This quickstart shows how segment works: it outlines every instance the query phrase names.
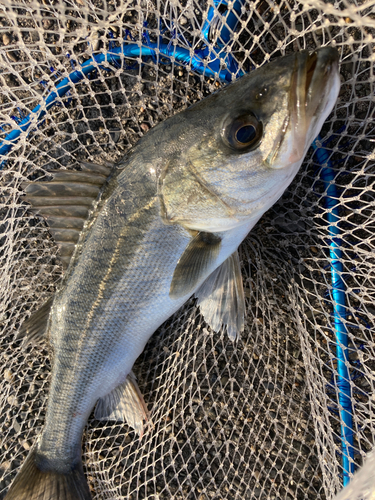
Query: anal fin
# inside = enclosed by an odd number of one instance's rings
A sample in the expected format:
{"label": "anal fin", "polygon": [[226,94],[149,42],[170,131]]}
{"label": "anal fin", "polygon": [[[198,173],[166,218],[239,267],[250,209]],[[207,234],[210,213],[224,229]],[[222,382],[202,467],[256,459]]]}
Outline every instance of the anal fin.
{"label": "anal fin", "polygon": [[195,294],[198,299],[198,303],[201,313],[206,321],[215,332],[219,331],[222,325],[226,326],[228,335],[231,340],[234,340],[244,329],[245,301],[238,250],[228,258],[208,277]]}
{"label": "anal fin", "polygon": [[98,400],[94,414],[96,419],[101,420],[124,421],[137,432],[136,433],[141,436],[144,434],[145,427],[150,423],[149,413],[137,383],[134,373],[131,371],[124,382],[118,386],[108,394]]}

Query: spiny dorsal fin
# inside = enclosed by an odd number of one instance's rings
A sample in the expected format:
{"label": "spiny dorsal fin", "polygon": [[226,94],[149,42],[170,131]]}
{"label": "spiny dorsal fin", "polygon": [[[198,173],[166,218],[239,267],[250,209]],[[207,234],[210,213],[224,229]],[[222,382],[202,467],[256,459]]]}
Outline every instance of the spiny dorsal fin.
{"label": "spiny dorsal fin", "polygon": [[138,435],[142,436],[146,425],[150,425],[149,413],[137,383],[134,373],[131,371],[124,382],[118,386],[105,396],[99,399],[95,409],[95,418],[99,420],[125,421],[129,426],[133,428]]}
{"label": "spiny dorsal fin", "polygon": [[169,294],[172,299],[176,299],[192,293],[197,285],[202,280],[202,276],[207,276],[207,272],[215,260],[219,252],[221,244],[221,239],[217,236],[211,233],[200,232],[193,238],[182,255],[176,266],[173,276]]}
{"label": "spiny dorsal fin", "polygon": [[222,325],[226,326],[228,335],[231,340],[235,340],[244,329],[245,302],[240,263],[238,255],[238,250],[219,266],[205,281],[199,289],[195,292],[201,312],[205,320],[211,327],[214,331],[218,332]]}
{"label": "spiny dorsal fin", "polygon": [[30,203],[30,210],[42,216],[47,220],[51,233],[59,247],[61,260],[65,269],[67,268],[92,204],[96,200],[101,189],[112,170],[114,164],[99,165],[84,162],[80,164],[82,171],[63,170],[52,173],[53,179],[47,182],[39,182],[23,183],[22,187],[25,191],[24,200]]}

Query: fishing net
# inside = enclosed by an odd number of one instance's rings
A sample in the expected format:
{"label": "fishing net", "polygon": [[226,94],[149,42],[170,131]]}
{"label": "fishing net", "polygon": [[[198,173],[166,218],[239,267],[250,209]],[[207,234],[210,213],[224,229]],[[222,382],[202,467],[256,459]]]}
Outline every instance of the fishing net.
{"label": "fishing net", "polygon": [[[245,331],[235,344],[222,332],[211,332],[192,299],[154,334],[134,368],[154,425],[141,439],[125,424],[89,420],[83,439],[84,468],[94,499],[330,499],[343,488],[345,436],[352,431],[343,422],[343,386],[348,382],[354,441],[348,462],[362,471],[339,499],[369,499],[375,496],[374,457],[369,455],[375,437],[375,347],[373,335],[375,309],[374,204],[374,59],[375,3],[371,0],[311,1],[245,1],[235,13],[232,5],[193,0],[2,0],[0,7],[0,140],[4,140],[63,80],[100,52],[108,55],[49,108],[41,121],[36,118],[2,160],[0,199],[1,222],[0,325],[2,329],[0,361],[0,495],[2,499],[43,426],[50,375],[48,346],[23,348],[15,336],[22,322],[52,295],[63,273],[57,247],[43,218],[31,213],[21,197],[24,180],[49,179],[49,172],[60,168],[79,169],[80,162],[117,162],[152,126],[224,86],[217,72],[224,68],[234,75],[251,70],[277,56],[329,44],[338,47],[341,63],[341,90],[335,109],[323,127],[319,145],[327,152],[323,165],[311,148],[298,175],[281,200],[263,217],[240,248],[247,307]],[[346,299],[339,319],[348,339],[344,382],[338,368],[337,312],[334,303],[333,265],[341,264],[338,275]],[[207,47],[201,72],[187,59],[183,62],[175,55],[178,46],[191,55]],[[124,43],[137,45],[139,54],[117,57],[109,55]],[[225,42],[221,38],[230,12],[238,21]],[[209,12],[214,13],[207,37],[203,36]],[[146,52],[154,44],[165,44],[165,51]],[[328,169],[332,173],[329,182],[321,176]],[[218,71],[208,70],[216,60]],[[333,242],[340,252],[332,255]],[[331,225],[338,230],[334,239]]]}

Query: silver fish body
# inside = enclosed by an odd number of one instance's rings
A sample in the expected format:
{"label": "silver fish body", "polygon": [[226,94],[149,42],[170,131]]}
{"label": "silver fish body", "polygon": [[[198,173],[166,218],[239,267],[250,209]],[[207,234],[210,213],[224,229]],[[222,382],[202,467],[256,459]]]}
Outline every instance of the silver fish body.
{"label": "silver fish body", "polygon": [[[339,87],[337,51],[325,47],[312,56],[302,52],[277,60],[259,69],[152,129],[121,163],[107,185],[86,229],[83,233],[62,285],[54,300],[49,318],[48,335],[54,353],[51,385],[45,424],[42,434],[9,491],[7,499],[89,499],[90,495],[81,467],[81,442],[83,429],[96,403],[125,383],[135,361],[156,329],[194,294],[206,293],[209,281],[218,282],[237,265],[233,259],[224,274],[217,272],[232,258],[241,242],[266,210],[281,196],[296,174],[307,150],[335,103]],[[234,324],[223,314],[213,326],[225,323],[232,338],[241,330],[241,322]],[[208,297],[202,297],[203,314],[216,304]]]}

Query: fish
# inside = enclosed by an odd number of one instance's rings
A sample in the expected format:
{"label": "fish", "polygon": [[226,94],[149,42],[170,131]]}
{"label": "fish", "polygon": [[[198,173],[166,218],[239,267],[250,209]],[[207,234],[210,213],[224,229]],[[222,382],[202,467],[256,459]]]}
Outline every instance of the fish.
{"label": "fish", "polygon": [[23,188],[31,210],[45,218],[60,249],[60,256],[67,270],[54,297],[24,323],[20,333],[26,342],[49,342],[53,364],[44,428],[6,494],[6,500],[90,500],[91,495],[82,467],[82,434],[90,413],[94,410],[96,419],[127,422],[141,436],[151,421],[132,368],[135,361],[156,329],[183,305],[190,297],[195,296],[205,321],[216,332],[223,327],[232,341],[244,331],[245,304],[238,247],[263,214],[279,199],[296,175],[310,146],[336,102],[340,86],[338,51],[331,47],[323,47],[311,54],[301,51],[271,61],[151,129],[115,167],[83,163],[80,170],[55,172],[51,181],[27,183]]}

